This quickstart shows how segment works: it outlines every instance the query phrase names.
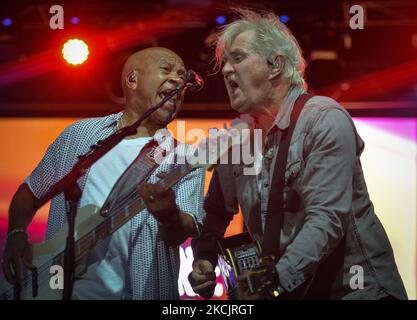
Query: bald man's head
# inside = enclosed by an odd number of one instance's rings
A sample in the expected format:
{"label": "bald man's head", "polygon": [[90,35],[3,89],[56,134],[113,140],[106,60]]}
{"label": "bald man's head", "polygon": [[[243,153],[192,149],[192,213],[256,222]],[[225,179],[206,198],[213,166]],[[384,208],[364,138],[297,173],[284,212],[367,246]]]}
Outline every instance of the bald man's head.
{"label": "bald man's head", "polygon": [[174,58],[181,62],[182,66],[184,64],[182,60],[176,53],[169,49],[161,47],[152,47],[144,49],[133,54],[128,58],[124,65],[122,70],[121,81],[122,88],[125,96],[127,99],[128,90],[127,92],[126,87],[128,76],[136,70],[140,72],[148,66],[156,63],[163,58],[172,60]]}
{"label": "bald man's head", "polygon": [[[126,107],[138,114],[143,114],[146,110],[160,102],[164,97],[168,91],[174,89],[180,84],[184,83],[186,72],[183,61],[176,53],[166,48],[157,47],[153,47],[136,52],[128,58],[123,68],[121,77],[123,90],[126,100]],[[178,111],[183,99],[182,93],[165,103],[164,106],[153,115],[155,121],[161,121],[166,124],[173,119]]]}

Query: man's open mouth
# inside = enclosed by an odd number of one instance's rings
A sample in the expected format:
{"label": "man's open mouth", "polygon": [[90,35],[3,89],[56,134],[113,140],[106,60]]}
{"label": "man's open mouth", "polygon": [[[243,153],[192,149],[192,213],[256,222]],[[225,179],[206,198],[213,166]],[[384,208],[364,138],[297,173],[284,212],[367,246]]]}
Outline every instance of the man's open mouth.
{"label": "man's open mouth", "polygon": [[234,93],[239,86],[237,82],[231,79],[228,79],[227,82],[230,88],[232,93]]}
{"label": "man's open mouth", "polygon": [[[163,99],[174,91],[174,89],[166,89],[162,91],[161,91],[158,96],[162,99]],[[177,95],[175,95],[169,100],[175,100],[176,102],[177,98]]]}
{"label": "man's open mouth", "polygon": [[[164,107],[163,107],[165,110],[165,106],[166,107],[172,111],[175,110],[177,101],[177,95],[174,95],[174,96],[164,103]],[[175,90],[173,89],[164,89],[166,90],[162,90],[158,95],[158,97],[162,100],[165,98]]]}

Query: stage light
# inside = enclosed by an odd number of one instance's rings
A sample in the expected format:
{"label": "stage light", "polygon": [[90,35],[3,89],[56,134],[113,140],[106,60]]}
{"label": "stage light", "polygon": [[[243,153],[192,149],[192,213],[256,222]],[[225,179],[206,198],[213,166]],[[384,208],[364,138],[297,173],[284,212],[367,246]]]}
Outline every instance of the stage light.
{"label": "stage light", "polygon": [[224,16],[217,16],[215,20],[217,24],[221,25],[225,23],[226,21],[226,17]]}
{"label": "stage light", "polygon": [[12,25],[13,21],[11,18],[4,18],[2,21],[3,26],[8,27]]}
{"label": "stage light", "polygon": [[74,17],[71,17],[70,22],[75,25],[80,23],[80,18],[76,16],[72,16]]}
{"label": "stage light", "polygon": [[88,59],[89,52],[87,44],[83,41],[78,39],[69,39],[64,45],[62,51],[63,56],[65,60],[69,63],[73,65],[77,65],[81,64]]}
{"label": "stage light", "polygon": [[280,22],[284,23],[284,24],[288,22],[289,20],[289,16],[287,15],[280,15],[279,18]]}

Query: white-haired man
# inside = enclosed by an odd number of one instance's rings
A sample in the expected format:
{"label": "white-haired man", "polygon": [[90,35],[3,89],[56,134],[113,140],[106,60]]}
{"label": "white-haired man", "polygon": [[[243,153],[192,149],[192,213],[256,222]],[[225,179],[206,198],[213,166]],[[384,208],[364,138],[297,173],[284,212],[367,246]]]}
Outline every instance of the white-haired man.
{"label": "white-haired man", "polygon": [[[327,97],[315,96],[307,100],[300,114],[293,132],[286,162],[283,213],[281,230],[276,230],[280,244],[278,261],[274,266],[276,286],[279,292],[292,293],[308,282],[307,290],[298,298],[323,299],[406,299],[407,295],[397,269],[389,240],[373,209],[367,190],[360,162],[360,156],[364,146],[348,113],[335,101]],[[274,14],[259,14],[249,10],[238,10],[241,17],[223,28],[217,41],[216,58],[218,64],[222,64],[222,72],[232,108],[243,114],[249,114],[254,120],[254,127],[262,129],[263,137],[261,169],[259,175],[245,175],[241,165],[219,165],[214,172],[204,206],[207,215],[200,238],[192,242],[195,259],[189,278],[195,292],[207,298],[212,296],[215,283],[214,268],[217,262],[217,240],[221,239],[228,224],[240,205],[246,226],[253,238],[261,240],[268,227],[265,222],[269,215],[278,213],[268,211],[269,199],[277,196],[273,179],[281,137],[290,125],[290,116],[298,98],[305,93],[306,85],[303,78],[305,63],[296,40],[286,26],[282,24]],[[363,285],[358,289],[349,285],[352,276],[349,272],[352,266],[360,266],[363,270]],[[238,298],[245,299],[266,298],[250,292],[242,278],[237,285]]]}

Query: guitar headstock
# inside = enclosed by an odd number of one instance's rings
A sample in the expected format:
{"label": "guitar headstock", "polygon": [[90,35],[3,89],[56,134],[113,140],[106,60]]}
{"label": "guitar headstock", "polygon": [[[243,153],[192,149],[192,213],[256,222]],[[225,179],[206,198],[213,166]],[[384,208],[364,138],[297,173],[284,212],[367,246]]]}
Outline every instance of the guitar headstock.
{"label": "guitar headstock", "polygon": [[213,169],[216,165],[221,164],[240,163],[242,147],[245,143],[249,143],[250,139],[250,127],[245,121],[237,121],[230,128],[226,128],[211,130],[210,135],[200,141],[194,155],[194,161],[188,162],[195,167],[201,167],[209,171]]}

